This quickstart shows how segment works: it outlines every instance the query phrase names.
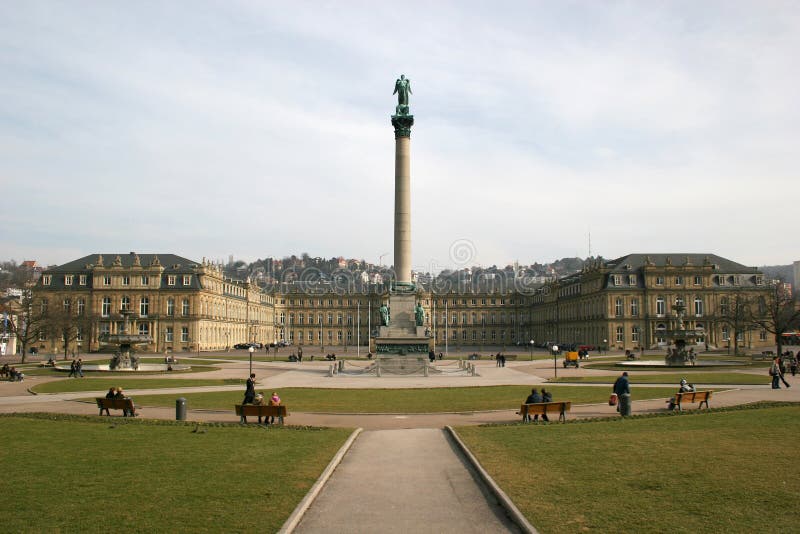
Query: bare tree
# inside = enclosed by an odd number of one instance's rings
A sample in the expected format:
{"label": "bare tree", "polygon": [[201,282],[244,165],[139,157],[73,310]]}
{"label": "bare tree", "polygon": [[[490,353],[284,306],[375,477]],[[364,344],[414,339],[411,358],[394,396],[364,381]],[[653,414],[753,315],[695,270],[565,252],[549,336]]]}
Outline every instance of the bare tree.
{"label": "bare tree", "polygon": [[63,350],[64,360],[68,358],[70,348],[85,335],[91,333],[92,318],[76,307],[74,302],[66,297],[61,303],[53,303],[47,311],[43,319],[43,328],[54,342],[54,345],[60,343]]}
{"label": "bare tree", "polygon": [[45,322],[47,310],[47,301],[42,301],[37,291],[32,288],[25,288],[22,292],[22,296],[18,299],[9,299],[0,304],[0,312],[6,312],[9,319],[7,325],[8,330],[15,336],[22,350],[21,363],[25,363],[28,352],[28,348],[33,346],[39,339],[40,333],[45,326]]}
{"label": "bare tree", "polygon": [[[739,345],[738,341],[740,337],[744,332],[751,329],[753,325],[752,302],[752,298],[740,289],[729,293],[721,298],[719,308],[718,319],[719,323],[728,326],[732,333],[732,337],[734,349],[734,355],[739,355]],[[729,342],[728,352],[730,352],[730,340]]]}
{"label": "bare tree", "polygon": [[783,334],[796,328],[800,327],[800,307],[797,302],[781,283],[773,283],[768,294],[759,298],[755,307],[752,322],[768,332],[774,335],[778,354],[783,354]]}

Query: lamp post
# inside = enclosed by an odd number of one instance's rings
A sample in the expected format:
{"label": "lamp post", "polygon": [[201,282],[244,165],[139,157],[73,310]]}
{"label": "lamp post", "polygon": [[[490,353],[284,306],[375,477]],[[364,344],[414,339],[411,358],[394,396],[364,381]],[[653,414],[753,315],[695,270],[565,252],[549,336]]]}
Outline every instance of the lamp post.
{"label": "lamp post", "polygon": [[557,378],[557,355],[559,348],[557,345],[553,345],[551,350],[552,350],[554,362],[554,377]]}
{"label": "lamp post", "polygon": [[608,351],[608,347],[607,343],[608,343],[607,339],[603,339],[603,348],[606,352]]}
{"label": "lamp post", "polygon": [[249,354],[249,370],[251,375],[252,375],[253,369],[253,356],[255,349],[252,345],[251,345],[248,350]]}
{"label": "lamp post", "polygon": [[534,345],[534,340],[530,340],[529,343],[530,355],[530,359],[532,362],[532,353]]}

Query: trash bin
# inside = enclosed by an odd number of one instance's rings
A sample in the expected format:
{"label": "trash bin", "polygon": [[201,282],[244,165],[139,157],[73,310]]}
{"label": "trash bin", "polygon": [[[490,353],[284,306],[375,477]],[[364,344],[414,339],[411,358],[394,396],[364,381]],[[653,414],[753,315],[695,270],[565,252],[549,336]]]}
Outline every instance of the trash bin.
{"label": "trash bin", "polygon": [[177,399],[176,400],[176,420],[182,421],[186,419],[186,399],[182,397]]}
{"label": "trash bin", "polygon": [[619,396],[619,407],[620,415],[624,417],[625,416],[631,416],[631,394],[623,394]]}

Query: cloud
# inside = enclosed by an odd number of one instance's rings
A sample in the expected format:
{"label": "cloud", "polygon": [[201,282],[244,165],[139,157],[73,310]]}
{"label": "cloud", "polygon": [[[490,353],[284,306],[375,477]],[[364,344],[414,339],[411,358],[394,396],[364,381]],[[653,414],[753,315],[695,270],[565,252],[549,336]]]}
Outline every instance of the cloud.
{"label": "cloud", "polygon": [[482,3],[441,2],[373,5],[228,3],[98,4],[90,8],[31,2],[21,6],[0,6],[0,192],[7,198],[5,252],[11,259],[33,254],[47,262],[64,262],[101,249],[172,251],[189,257],[262,257],[301,253],[363,257],[373,261],[392,247],[393,180],[392,85],[401,72],[411,77],[416,123],[412,135],[413,264],[447,263],[450,243],[465,238],[476,244],[476,261],[484,265],[539,261],[588,253],[588,232],[592,234],[592,253],[611,257],[644,250],[715,252],[748,264],[788,263],[795,253],[780,236],[794,224],[791,210],[774,210],[774,201],[794,188],[800,118],[794,90],[800,83],[793,52],[800,48],[800,10],[792,3],[772,3],[766,8],[748,3],[507,3],[502,11]]}

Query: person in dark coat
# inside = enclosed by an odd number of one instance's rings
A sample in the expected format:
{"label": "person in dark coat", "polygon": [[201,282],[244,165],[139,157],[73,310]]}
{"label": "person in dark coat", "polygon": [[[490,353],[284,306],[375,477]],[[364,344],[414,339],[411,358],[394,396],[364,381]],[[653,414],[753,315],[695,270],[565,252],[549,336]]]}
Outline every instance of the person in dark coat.
{"label": "person in dark coat", "polygon": [[[534,404],[542,402],[542,397],[536,388],[533,388],[530,395],[525,399],[525,404]],[[526,414],[525,420],[526,422],[530,421],[530,415]],[[538,420],[538,415],[536,415],[534,420]]]}
{"label": "person in dark coat", "polygon": [[246,383],[246,389],[244,397],[242,404],[251,404],[254,402],[256,394],[255,389],[255,379],[256,375],[252,372]]}
{"label": "person in dark coat", "polygon": [[619,401],[617,405],[617,409],[623,417],[631,414],[631,408],[630,404],[631,400],[630,385],[627,372],[623,372],[621,376],[616,380],[613,386],[613,391],[617,396]]}

